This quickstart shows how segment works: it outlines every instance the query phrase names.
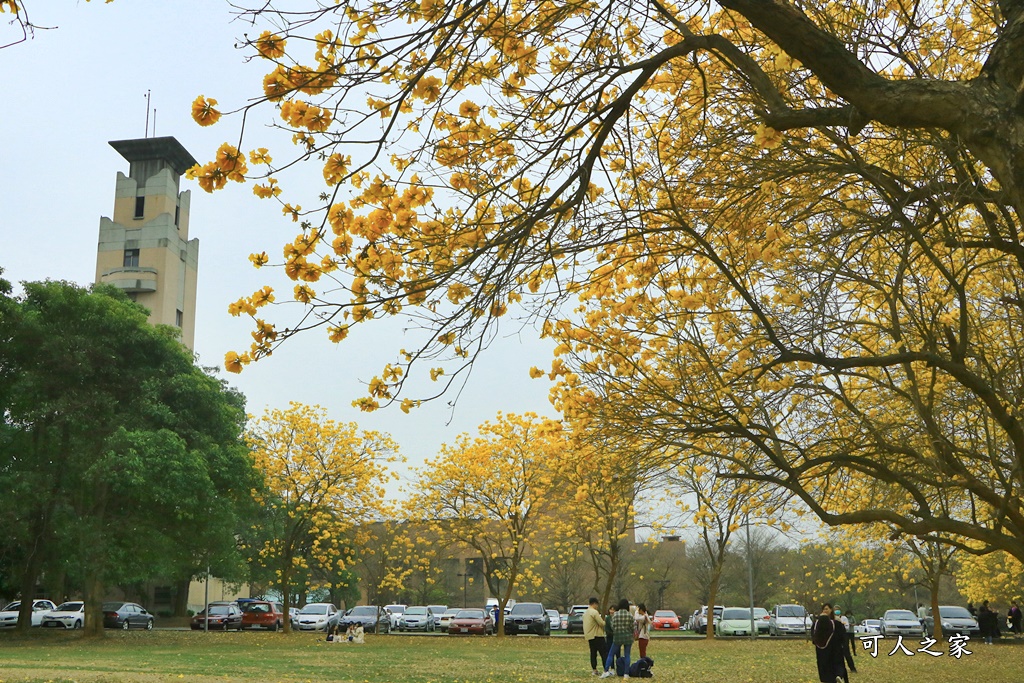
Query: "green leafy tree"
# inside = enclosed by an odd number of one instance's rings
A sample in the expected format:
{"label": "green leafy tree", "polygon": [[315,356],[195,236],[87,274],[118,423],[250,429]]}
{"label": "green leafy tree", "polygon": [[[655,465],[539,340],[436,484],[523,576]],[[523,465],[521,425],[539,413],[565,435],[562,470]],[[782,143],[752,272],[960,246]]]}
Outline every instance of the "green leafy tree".
{"label": "green leafy tree", "polygon": [[[68,568],[85,591],[88,627],[101,632],[100,606],[107,586],[140,582],[160,576],[189,576],[209,562],[229,574],[240,567],[234,534],[252,488],[258,485],[241,433],[245,414],[241,396],[195,365],[192,355],[177,339],[175,329],[150,326],[145,310],[114,289],[100,286],[87,290],[65,282],[25,283],[22,297],[4,296],[0,335],[5,339],[0,368],[5,380],[3,418],[9,445],[0,462],[0,479],[17,503],[12,535],[26,550],[19,569],[21,595],[31,596],[42,570],[48,566]],[[29,613],[23,609],[18,626],[27,628]]]}

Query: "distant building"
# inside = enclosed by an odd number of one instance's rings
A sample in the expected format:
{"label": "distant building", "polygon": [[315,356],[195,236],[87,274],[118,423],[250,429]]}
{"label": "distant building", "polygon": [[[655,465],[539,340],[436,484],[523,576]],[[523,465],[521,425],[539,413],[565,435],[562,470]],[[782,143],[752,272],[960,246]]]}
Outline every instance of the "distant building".
{"label": "distant building", "polygon": [[190,349],[194,348],[199,241],[188,237],[189,222],[190,190],[179,191],[181,175],[197,161],[173,136],[114,141],[108,143],[129,162],[129,174],[117,173],[113,219],[102,217],[100,221],[96,274],[96,281],[120,288],[136,301],[150,310],[150,323],[177,326],[181,331],[181,340]]}

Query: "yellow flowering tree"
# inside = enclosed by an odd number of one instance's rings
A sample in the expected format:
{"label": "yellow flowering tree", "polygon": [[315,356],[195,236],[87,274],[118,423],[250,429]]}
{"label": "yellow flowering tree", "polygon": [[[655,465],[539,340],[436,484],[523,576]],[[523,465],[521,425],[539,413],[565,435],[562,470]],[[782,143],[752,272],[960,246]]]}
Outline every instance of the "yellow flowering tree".
{"label": "yellow flowering tree", "polygon": [[370,522],[380,521],[383,514],[384,484],[395,476],[389,466],[399,460],[397,445],[386,435],[370,431],[360,431],[356,423],[340,423],[329,419],[324,408],[293,403],[286,410],[271,409],[251,424],[247,436],[256,467],[265,477],[267,489],[262,501],[267,513],[266,527],[256,535],[263,540],[250,548],[253,563],[274,570],[285,604],[289,604],[292,581],[296,571],[308,572],[315,566],[326,580],[343,573],[347,575],[353,547],[367,543],[371,534]]}
{"label": "yellow flowering tree", "polygon": [[436,459],[427,461],[418,478],[414,506],[420,510],[429,531],[441,547],[468,548],[481,557],[481,573],[490,592],[499,602],[498,634],[502,634],[500,615],[517,590],[538,588],[541,582],[539,544],[554,542],[559,498],[552,464],[566,453],[567,440],[559,423],[527,413],[522,415],[500,413],[495,421],[482,424],[474,438],[464,433],[453,445],[444,445]]}
{"label": "yellow flowering tree", "polygon": [[[966,538],[1024,560],[1022,376],[1021,215],[1024,206],[1024,121],[1019,94],[1024,68],[1024,11],[1018,2],[881,3],[870,1],[699,0],[686,5],[521,1],[509,5],[359,0],[333,7],[283,12],[261,3],[245,15],[264,31],[244,46],[268,65],[259,96],[223,109],[251,122],[261,109],[292,133],[297,150],[271,155],[242,134],[191,173],[207,190],[252,178],[256,195],[281,203],[282,214],[298,228],[278,261],[306,315],[281,327],[257,310],[270,299],[263,289],[232,309],[255,320],[254,345],[227,358],[229,369],[240,370],[291,336],[317,326],[338,343],[356,326],[384,316],[409,315],[430,332],[423,347],[398,352],[358,403],[367,411],[397,400],[408,411],[420,397],[402,396],[410,369],[423,360],[442,388],[482,347],[502,318],[521,307],[548,318],[544,332],[562,342],[550,375],[566,384],[556,400],[571,413],[589,396],[575,389],[589,374],[597,401],[623,401],[633,419],[626,430],[648,429],[653,442],[686,442],[706,430],[743,440],[761,456],[747,475],[788,488],[828,524],[881,522],[916,537],[955,544]],[[283,181],[299,158],[321,165],[325,184],[306,196]],[[221,111],[205,97],[194,106],[198,123],[213,122]],[[573,318],[557,306],[571,296],[581,300]],[[847,478],[858,480],[854,501],[841,497]],[[350,159],[354,142],[371,151]]]}
{"label": "yellow flowering tree", "polygon": [[577,552],[585,557],[589,566],[593,593],[598,596],[604,609],[613,602],[612,590],[621,582],[624,563],[634,540],[637,521],[637,503],[658,484],[662,460],[648,445],[628,436],[603,433],[593,425],[582,421],[572,427],[573,448],[557,459],[553,465],[557,473],[560,489],[568,502],[561,511],[565,532],[562,541],[555,542],[554,547],[565,552],[569,561]]}
{"label": "yellow flowering tree", "polygon": [[969,600],[979,604],[986,599],[994,603],[1000,602],[1004,604],[1010,600],[1017,600],[1020,605],[1024,596],[1024,566],[1019,560],[1005,552],[996,552],[979,556],[966,553],[960,554],[954,573],[957,586],[962,594]]}

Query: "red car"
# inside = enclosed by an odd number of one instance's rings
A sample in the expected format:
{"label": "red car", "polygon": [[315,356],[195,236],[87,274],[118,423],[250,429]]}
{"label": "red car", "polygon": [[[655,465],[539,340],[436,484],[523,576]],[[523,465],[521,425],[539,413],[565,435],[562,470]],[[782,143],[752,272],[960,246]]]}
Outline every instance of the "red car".
{"label": "red car", "polygon": [[274,603],[267,601],[249,601],[241,604],[242,614],[242,629],[251,629],[258,628],[278,631],[283,627],[285,616]]}
{"label": "red car", "polygon": [[494,623],[489,611],[471,608],[459,610],[457,614],[448,621],[448,633],[452,635],[467,634],[492,635],[494,631]]}
{"label": "red car", "polygon": [[[210,604],[208,608],[209,614],[208,630],[213,630],[217,629],[226,631],[233,628],[241,630],[242,626],[242,612],[235,603],[222,603],[220,604]],[[203,610],[194,616],[190,625],[192,630],[204,630],[207,610]]]}
{"label": "red car", "polygon": [[678,630],[680,627],[680,622],[678,617],[672,610],[658,610],[653,614],[652,627],[656,630]]}

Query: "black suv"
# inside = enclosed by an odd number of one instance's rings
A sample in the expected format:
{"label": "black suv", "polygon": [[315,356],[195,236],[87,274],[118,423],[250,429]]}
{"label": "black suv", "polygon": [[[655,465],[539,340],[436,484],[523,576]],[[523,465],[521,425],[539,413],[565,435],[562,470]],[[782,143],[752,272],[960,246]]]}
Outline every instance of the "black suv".
{"label": "black suv", "polygon": [[550,621],[544,607],[541,603],[526,603],[520,602],[515,605],[505,617],[504,622],[504,635],[526,634],[531,633],[546,636],[551,636]]}

